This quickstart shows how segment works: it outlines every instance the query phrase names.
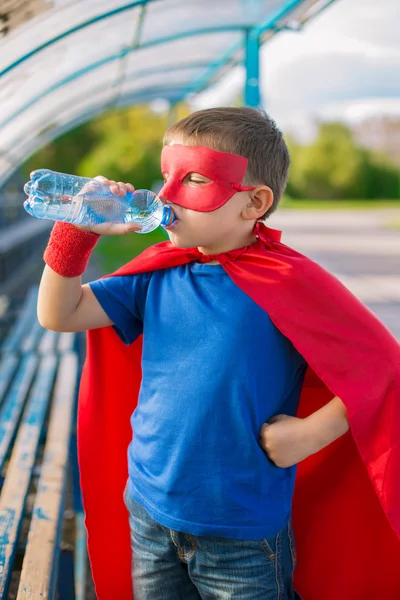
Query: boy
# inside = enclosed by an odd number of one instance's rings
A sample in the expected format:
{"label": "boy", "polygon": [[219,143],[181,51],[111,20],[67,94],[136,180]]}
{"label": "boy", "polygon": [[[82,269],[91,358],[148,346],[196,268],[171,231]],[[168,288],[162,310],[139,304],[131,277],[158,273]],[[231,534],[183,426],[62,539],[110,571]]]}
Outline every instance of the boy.
{"label": "boy", "polygon": [[[105,542],[99,523],[110,518],[116,500],[111,471],[119,469],[118,436],[125,437],[116,407],[133,407],[139,381],[136,349],[142,333],[140,401],[131,418],[133,434],[128,453],[129,476],[124,496],[129,513],[134,598],[138,600],[212,599],[293,600],[293,577],[296,555],[291,519],[296,464],[340,439],[349,430],[349,420],[360,408],[350,392],[365,381],[365,371],[379,342],[391,360],[399,358],[399,346],[384,327],[364,309],[360,325],[353,323],[363,305],[308,260],[279,243],[279,234],[259,224],[276,209],[288,179],[289,157],[282,135],[265,113],[247,108],[221,108],[195,113],[169,129],[164,138],[162,169],[165,184],[159,195],[172,206],[178,220],[167,229],[170,241],[146,251],[139,259],[111,276],[82,287],[80,277],[99,235],[128,233],[139,228],[134,225],[106,224],[84,229],[57,223],[45,255],[46,265],[39,291],[38,316],[43,327],[59,331],[91,330],[88,349],[90,358],[83,379],[80,404],[81,448],[81,469],[88,457],[110,467],[82,477],[89,490],[85,504],[93,569],[97,574],[99,599],[132,597],[124,577],[110,583],[101,572],[111,565],[96,557],[97,547]],[[308,364],[333,392],[303,418],[296,416]],[[365,318],[370,329],[371,350],[334,347],[345,331],[329,332],[329,318],[353,325],[355,336],[364,335]],[[358,433],[361,454],[372,438],[365,437],[366,423],[355,416],[351,428]],[[332,597],[317,583],[314,590],[300,580],[299,592],[320,600]],[[98,514],[91,528],[88,506],[99,502],[107,495],[109,511]],[[123,195],[134,186],[102,179],[114,192]],[[384,531],[399,552],[393,533],[380,513],[379,532]],[[361,372],[353,376],[342,369],[354,353],[353,369]],[[384,388],[398,383],[392,370],[385,377]],[[354,596],[351,582],[341,589],[351,590],[346,598],[367,600],[365,595]],[[88,398],[94,403],[92,412],[83,408]],[[318,279],[322,298],[311,286]],[[115,433],[107,439],[104,424]],[[360,590],[360,579],[355,577],[354,589]],[[313,329],[307,324],[315,312]],[[389,400],[381,393],[383,407]]]}

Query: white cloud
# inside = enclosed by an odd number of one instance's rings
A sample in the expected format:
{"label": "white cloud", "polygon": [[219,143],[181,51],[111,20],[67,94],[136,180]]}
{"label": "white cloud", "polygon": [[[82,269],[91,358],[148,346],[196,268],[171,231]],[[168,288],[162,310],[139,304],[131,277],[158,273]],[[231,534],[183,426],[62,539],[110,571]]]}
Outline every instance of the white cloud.
{"label": "white cloud", "polygon": [[[261,87],[263,102],[267,110],[282,126],[301,122],[304,127],[310,118],[333,115],[337,117],[358,118],[362,114],[390,111],[391,114],[400,114],[400,40],[398,18],[399,0],[338,0],[306,25],[301,32],[283,32],[265,44],[261,51]],[[196,106],[206,106],[229,103],[244,88],[244,69],[240,68],[233,71],[217,86],[196,99]]]}

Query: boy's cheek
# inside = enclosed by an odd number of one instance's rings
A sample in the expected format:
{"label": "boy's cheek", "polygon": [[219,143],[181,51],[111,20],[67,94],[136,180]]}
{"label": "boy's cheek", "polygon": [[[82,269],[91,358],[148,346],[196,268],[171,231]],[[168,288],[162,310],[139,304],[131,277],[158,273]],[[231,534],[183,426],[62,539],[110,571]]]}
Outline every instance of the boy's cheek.
{"label": "boy's cheek", "polygon": [[171,243],[175,246],[182,249],[194,247],[196,244],[194,240],[188,239],[187,240],[187,236],[177,235],[173,233],[175,232],[169,232],[168,230],[168,236]]}

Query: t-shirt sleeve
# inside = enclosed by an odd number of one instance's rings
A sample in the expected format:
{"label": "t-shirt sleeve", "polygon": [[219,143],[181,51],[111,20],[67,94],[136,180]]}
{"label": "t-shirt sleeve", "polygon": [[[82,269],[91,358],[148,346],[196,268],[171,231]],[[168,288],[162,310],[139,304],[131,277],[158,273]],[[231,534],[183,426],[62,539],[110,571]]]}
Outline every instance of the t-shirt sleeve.
{"label": "t-shirt sleeve", "polygon": [[143,331],[143,318],[148,286],[151,274],[143,273],[144,274],[109,277],[90,282],[89,285],[103,309],[114,324],[113,327],[120,338],[126,345],[130,345]]}

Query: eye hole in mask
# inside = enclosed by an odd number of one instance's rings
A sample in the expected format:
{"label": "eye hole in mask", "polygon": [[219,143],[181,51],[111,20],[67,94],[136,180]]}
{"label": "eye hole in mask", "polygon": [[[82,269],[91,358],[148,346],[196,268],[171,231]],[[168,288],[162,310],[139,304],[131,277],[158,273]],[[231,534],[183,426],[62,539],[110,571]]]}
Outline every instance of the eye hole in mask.
{"label": "eye hole in mask", "polygon": [[[212,180],[207,177],[194,172],[193,172],[186,175],[181,183],[184,185],[188,186],[191,184],[194,186],[203,186],[212,183]],[[164,184],[166,184],[168,180],[168,174],[163,175]]]}
{"label": "eye hole in mask", "polygon": [[191,184],[197,186],[195,185],[203,186],[212,183],[212,180],[204,176],[194,173],[189,173],[184,179],[182,183],[184,184],[182,185],[189,185]]}

